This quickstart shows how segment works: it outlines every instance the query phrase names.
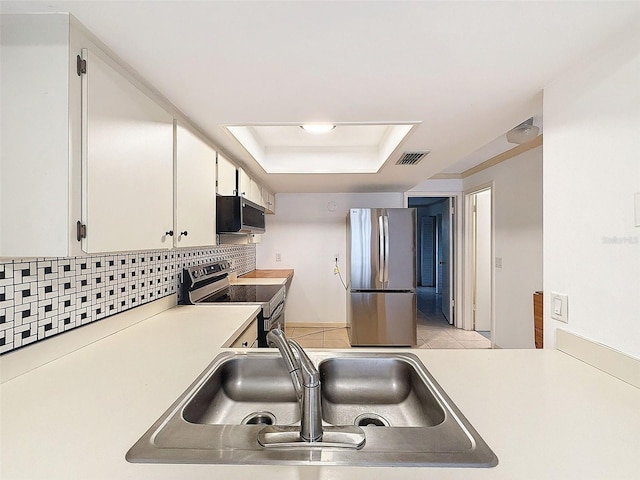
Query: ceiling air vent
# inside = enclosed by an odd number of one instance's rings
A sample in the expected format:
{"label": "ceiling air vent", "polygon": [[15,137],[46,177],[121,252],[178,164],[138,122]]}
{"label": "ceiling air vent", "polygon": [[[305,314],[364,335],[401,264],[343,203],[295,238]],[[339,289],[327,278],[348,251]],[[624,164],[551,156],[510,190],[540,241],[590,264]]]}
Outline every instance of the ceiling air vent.
{"label": "ceiling air vent", "polygon": [[421,152],[405,152],[401,157],[396,163],[396,165],[414,165],[421,161],[430,151],[423,151]]}

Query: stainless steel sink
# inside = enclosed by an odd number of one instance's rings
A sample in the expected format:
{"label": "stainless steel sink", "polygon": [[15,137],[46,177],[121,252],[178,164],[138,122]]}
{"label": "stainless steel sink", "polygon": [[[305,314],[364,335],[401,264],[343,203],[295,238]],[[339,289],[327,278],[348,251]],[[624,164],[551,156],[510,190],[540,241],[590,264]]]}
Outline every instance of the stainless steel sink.
{"label": "stainless steel sink", "polygon": [[228,352],[217,356],[212,363],[127,453],[126,457],[129,462],[168,463],[264,464],[319,464],[377,466],[430,466],[489,467],[497,465],[498,459],[417,358],[412,354],[308,352],[311,359],[318,368],[321,378],[323,424],[327,426],[357,425],[365,432],[365,445],[357,450],[319,444],[306,445],[302,442],[294,448],[264,448],[257,440],[260,432],[268,425],[299,425],[300,415],[295,391],[279,354],[274,352],[258,352],[240,353]]}
{"label": "stainless steel sink", "polygon": [[442,424],[446,417],[445,409],[414,366],[403,357],[374,356],[364,357],[337,357],[322,361],[319,366],[322,385],[322,407],[323,419],[330,424],[368,426],[407,427],[431,427]]}
{"label": "stainless steel sink", "polygon": [[232,425],[249,424],[293,424],[300,421],[300,414],[297,398],[288,373],[279,357],[262,358],[259,362],[252,356],[237,356],[222,363],[202,385],[187,403],[182,413],[183,419],[194,424]]}

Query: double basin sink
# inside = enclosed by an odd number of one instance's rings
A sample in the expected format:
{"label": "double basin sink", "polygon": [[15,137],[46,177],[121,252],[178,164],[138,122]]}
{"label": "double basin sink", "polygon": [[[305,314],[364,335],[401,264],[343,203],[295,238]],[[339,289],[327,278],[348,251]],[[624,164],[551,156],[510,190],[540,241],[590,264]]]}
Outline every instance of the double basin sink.
{"label": "double basin sink", "polygon": [[310,352],[309,356],[320,372],[322,424],[330,429],[342,426],[361,427],[366,441],[358,448],[341,448],[320,442],[288,448],[265,448],[258,440],[259,434],[267,425],[292,426],[300,425],[300,406],[289,375],[278,352],[221,353],[186,391],[130,449],[126,457],[129,462],[162,463],[260,464],[320,464],[376,466],[426,466],[491,467],[499,463],[496,456],[437,383],[417,357],[411,354]]}

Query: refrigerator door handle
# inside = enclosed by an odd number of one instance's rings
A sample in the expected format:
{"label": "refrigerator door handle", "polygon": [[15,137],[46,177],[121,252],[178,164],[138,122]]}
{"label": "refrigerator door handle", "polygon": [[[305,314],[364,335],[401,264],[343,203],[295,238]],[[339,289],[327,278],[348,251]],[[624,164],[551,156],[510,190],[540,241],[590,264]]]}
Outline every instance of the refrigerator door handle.
{"label": "refrigerator door handle", "polygon": [[383,218],[384,232],[384,236],[385,240],[384,245],[384,282],[389,283],[389,222],[388,217],[386,214]]}
{"label": "refrigerator door handle", "polygon": [[385,253],[385,245],[386,243],[383,216],[378,216],[378,236],[379,244],[378,248],[379,258],[379,269],[378,276],[380,284],[384,284],[385,279],[384,275],[385,269],[385,260],[386,262]]}

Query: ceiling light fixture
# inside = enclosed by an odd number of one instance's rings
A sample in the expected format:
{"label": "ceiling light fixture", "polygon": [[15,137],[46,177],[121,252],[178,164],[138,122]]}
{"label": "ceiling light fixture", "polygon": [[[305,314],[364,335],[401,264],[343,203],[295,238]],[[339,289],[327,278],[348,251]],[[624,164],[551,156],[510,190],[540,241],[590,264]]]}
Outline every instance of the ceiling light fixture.
{"label": "ceiling light fixture", "polygon": [[336,125],[330,124],[304,124],[299,127],[309,133],[316,134],[325,134],[335,129]]}
{"label": "ceiling light fixture", "polygon": [[527,143],[537,137],[539,132],[539,127],[533,125],[533,117],[532,117],[514,128],[506,133],[506,138],[508,142],[518,144],[523,144]]}

